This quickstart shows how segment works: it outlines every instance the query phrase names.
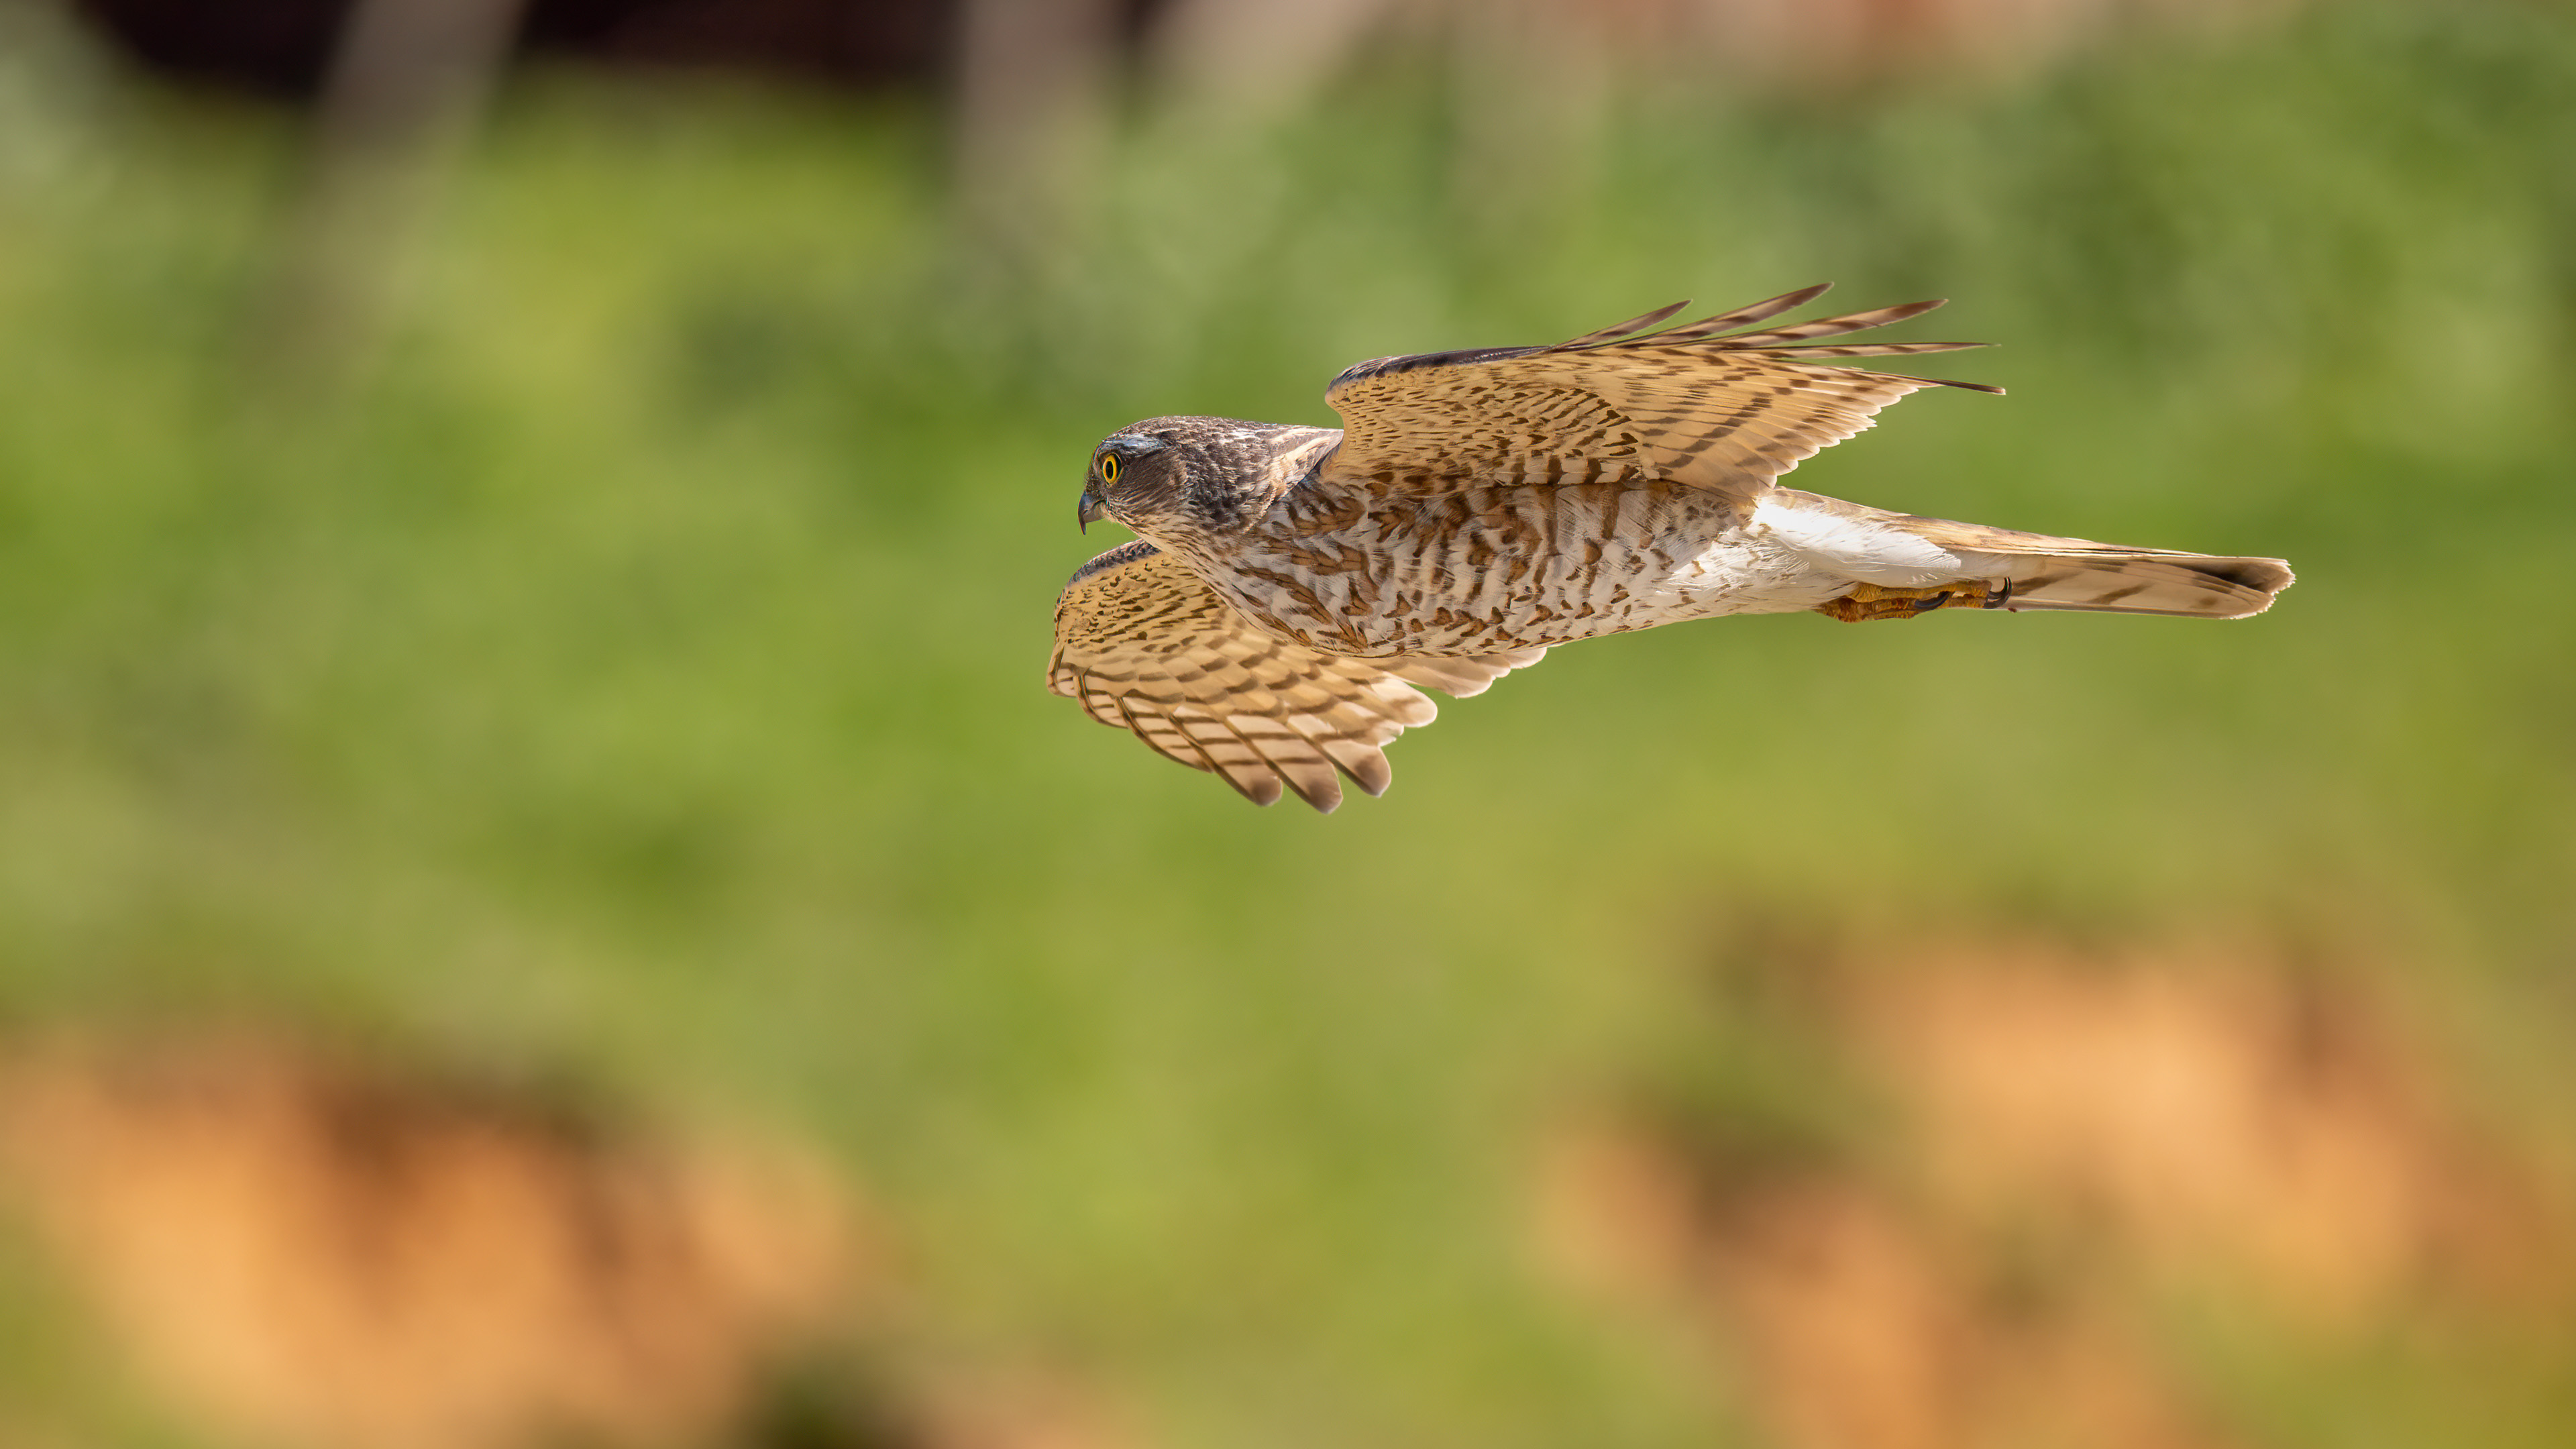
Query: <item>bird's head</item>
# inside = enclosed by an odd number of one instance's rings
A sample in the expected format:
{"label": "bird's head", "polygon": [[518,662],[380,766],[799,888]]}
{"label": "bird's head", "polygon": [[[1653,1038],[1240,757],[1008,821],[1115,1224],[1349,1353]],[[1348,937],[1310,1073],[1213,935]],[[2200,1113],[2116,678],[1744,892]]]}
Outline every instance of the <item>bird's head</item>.
{"label": "bird's head", "polygon": [[1140,421],[1108,436],[1094,450],[1077,510],[1080,524],[1109,519],[1161,544],[1176,544],[1189,537],[1232,533],[1248,525],[1321,454],[1318,444],[1339,438],[1334,430],[1261,424],[1219,418],[1165,417]]}

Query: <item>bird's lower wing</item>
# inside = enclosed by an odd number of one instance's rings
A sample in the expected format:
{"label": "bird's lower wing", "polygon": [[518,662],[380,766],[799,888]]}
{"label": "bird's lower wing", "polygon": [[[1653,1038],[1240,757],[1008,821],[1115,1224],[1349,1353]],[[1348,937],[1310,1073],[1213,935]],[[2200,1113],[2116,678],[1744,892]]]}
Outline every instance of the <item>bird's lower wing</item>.
{"label": "bird's lower wing", "polygon": [[1048,685],[1053,692],[1077,699],[1097,721],[1133,732],[1155,751],[1191,768],[1214,772],[1256,805],[1276,802],[1285,786],[1319,811],[1332,811],[1343,799],[1336,769],[1369,795],[1383,794],[1392,776],[1382,748],[1407,728],[1431,723],[1437,710],[1415,683],[1463,696],[1480,692],[1504,671],[1536,662],[1543,649],[1467,659],[1371,661],[1324,654],[1262,634],[1179,561],[1140,541],[1102,554],[1077,573],[1059,599]]}
{"label": "bird's lower wing", "polygon": [[1345,419],[1345,435],[1318,480],[1326,486],[1365,487],[1373,494],[1438,493],[1463,489],[1660,480],[1707,488],[1750,502],[1799,461],[1870,426],[1874,413],[1908,393],[1931,385],[1999,392],[1982,384],[1941,382],[1830,364],[1830,358],[1949,351],[1977,343],[1810,343],[1905,320],[1941,304],[1916,303],[1761,330],[1747,330],[1822,293],[1820,285],[1690,324],[1656,330],[1680,304],[1561,344],[1380,358],[1348,369],[1327,389],[1327,400]]}

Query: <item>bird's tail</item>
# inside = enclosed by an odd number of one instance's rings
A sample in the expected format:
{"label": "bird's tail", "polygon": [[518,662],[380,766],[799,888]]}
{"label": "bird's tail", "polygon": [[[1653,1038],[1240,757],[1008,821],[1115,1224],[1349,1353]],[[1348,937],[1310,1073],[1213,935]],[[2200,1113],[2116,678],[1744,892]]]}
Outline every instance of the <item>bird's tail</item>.
{"label": "bird's tail", "polygon": [[2001,555],[2008,596],[1999,606],[2011,609],[2121,613],[2234,619],[2260,615],[2295,578],[2284,560],[2144,550],[2114,550],[2088,545],[2070,549]]}
{"label": "bird's tail", "polygon": [[1823,606],[1820,612],[1846,619],[1893,617],[1945,607],[2117,613],[2232,619],[2260,615],[2296,578],[2285,560],[2136,548],[1921,517],[1880,513],[1875,521],[1929,542],[1957,560],[1958,580],[1908,588],[1858,585],[1851,594]]}

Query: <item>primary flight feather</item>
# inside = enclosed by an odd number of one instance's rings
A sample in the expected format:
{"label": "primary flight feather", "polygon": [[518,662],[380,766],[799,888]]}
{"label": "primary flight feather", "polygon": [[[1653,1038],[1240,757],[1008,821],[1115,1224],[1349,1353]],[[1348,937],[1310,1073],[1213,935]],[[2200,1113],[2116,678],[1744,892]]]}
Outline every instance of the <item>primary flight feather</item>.
{"label": "primary flight feather", "polygon": [[1350,367],[1326,389],[1343,430],[1198,417],[1149,418],[1113,433],[1095,449],[1077,512],[1082,523],[1111,518],[1141,535],[1078,570],[1058,602],[1048,687],[1179,763],[1215,773],[1258,805],[1292,791],[1322,812],[1341,803],[1341,777],[1379,795],[1391,777],[1382,746],[1436,714],[1422,687],[1466,698],[1561,643],[1702,617],[1810,610],[1853,623],[1957,607],[2243,618],[2262,612],[2294,576],[2283,560],[2132,548],[1894,513],[1777,485],[1799,461],[1870,426],[1878,410],[1919,388],[2002,389],[1866,371],[1830,359],[1949,351],[1981,344],[1815,342],[1900,321],[1942,305],[1924,302],[1751,331],[1824,292],[1818,285],[1686,325],[1663,326],[1682,303],[1555,345],[1387,357]]}

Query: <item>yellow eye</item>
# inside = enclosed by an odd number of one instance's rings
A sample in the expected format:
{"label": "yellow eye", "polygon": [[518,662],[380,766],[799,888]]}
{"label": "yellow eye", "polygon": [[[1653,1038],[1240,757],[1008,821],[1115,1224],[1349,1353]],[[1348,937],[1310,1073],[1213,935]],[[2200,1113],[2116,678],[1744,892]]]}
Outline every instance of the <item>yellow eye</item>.
{"label": "yellow eye", "polygon": [[1103,484],[1115,484],[1120,474],[1120,461],[1115,454],[1104,454],[1099,461],[1099,473]]}

